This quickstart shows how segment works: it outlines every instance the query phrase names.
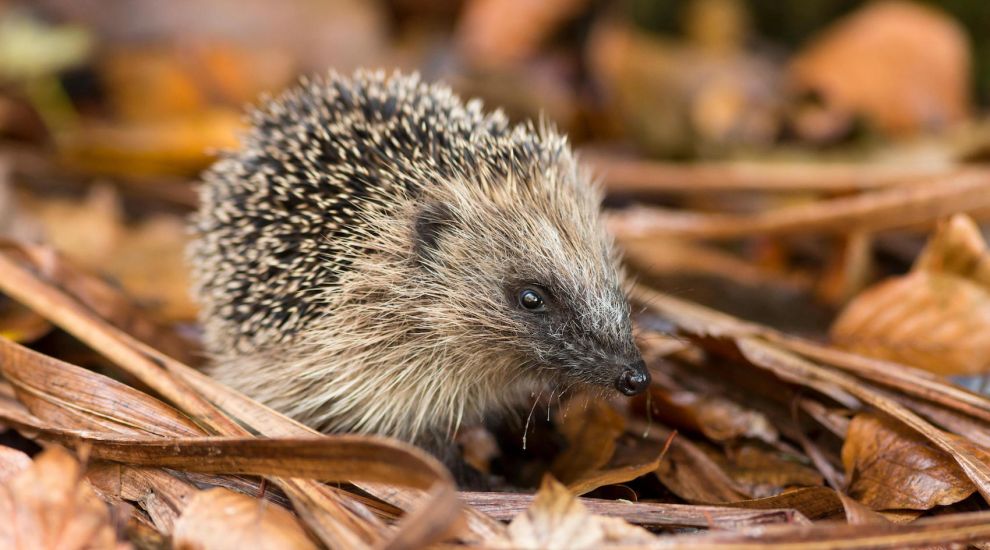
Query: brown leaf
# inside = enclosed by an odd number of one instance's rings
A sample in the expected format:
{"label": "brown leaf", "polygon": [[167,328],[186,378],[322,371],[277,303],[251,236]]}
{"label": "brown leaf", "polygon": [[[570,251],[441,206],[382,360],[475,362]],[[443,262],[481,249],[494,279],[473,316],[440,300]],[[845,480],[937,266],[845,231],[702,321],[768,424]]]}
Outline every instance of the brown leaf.
{"label": "brown leaf", "polygon": [[119,288],[88,272],[50,247],[24,244],[0,239],[0,249],[16,258],[22,258],[26,265],[39,272],[59,287],[76,296],[83,304],[118,328],[144,342],[152,342],[165,353],[184,360],[189,360],[197,356],[198,350],[189,340],[181,337],[173,330],[152,319],[148,312],[134,303],[133,298]]}
{"label": "brown leaf", "polygon": [[780,493],[789,488],[796,487],[821,486],[824,478],[818,471],[799,462],[792,457],[783,455],[764,446],[749,443],[745,443],[737,448],[733,448],[728,456],[729,462],[726,468],[727,473],[735,480],[747,488],[748,492],[756,496],[768,496]]}
{"label": "brown leaf", "polygon": [[555,477],[565,484],[569,484],[592,471],[596,470],[608,463],[615,451],[617,438],[625,431],[625,419],[606,402],[586,396],[576,396],[561,408],[557,425],[560,432],[568,441],[568,447],[556,457],[551,469]]}
{"label": "brown leaf", "polygon": [[310,540],[294,516],[284,509],[273,504],[222,488],[197,492],[186,507],[175,526],[173,538],[174,547],[180,549],[220,549],[242,550],[246,548],[271,549],[316,549],[316,545]]}
{"label": "brown leaf", "polygon": [[[574,17],[588,4],[588,0],[551,0],[543,2],[530,2],[523,0],[473,0],[466,2],[457,29],[458,39],[465,54],[472,63],[481,68],[496,68],[514,65],[534,54],[543,41],[561,24]],[[504,16],[513,13],[512,17]]]}
{"label": "brown leaf", "polygon": [[903,1],[872,2],[827,29],[796,57],[791,68],[791,78],[798,88],[815,92],[825,102],[825,108],[839,116],[862,115],[879,130],[892,134],[902,134],[940,128],[963,119],[969,110],[970,58],[966,35],[959,23],[936,8]]}
{"label": "brown leaf", "polygon": [[968,215],[955,215],[939,227],[915,262],[914,270],[935,273],[945,273],[960,276],[990,289],[990,252],[979,227]]}
{"label": "brown leaf", "polygon": [[705,504],[720,504],[749,499],[752,495],[730,476],[696,444],[683,437],[676,437],[656,473],[657,477],[670,491],[689,502]]}
{"label": "brown leaf", "polygon": [[0,484],[7,484],[14,476],[30,467],[32,462],[29,456],[21,451],[5,446],[0,445]]}
{"label": "brown leaf", "polygon": [[814,521],[841,519],[843,512],[842,501],[838,498],[838,493],[832,489],[824,487],[806,487],[768,497],[730,502],[724,505],[728,506],[756,510],[790,509],[800,513],[801,517]]}
{"label": "brown leaf", "polygon": [[[897,385],[948,406],[952,403],[948,396],[956,396],[979,418],[990,408],[990,400],[925,376],[921,376],[898,364],[878,362],[782,335],[770,329],[722,314],[638,286],[633,289],[634,298],[696,340],[698,344],[715,353],[724,354],[730,352],[719,339],[733,341],[736,347],[733,357],[740,353],[753,365],[765,369],[786,380],[825,393],[853,408],[860,408],[862,403],[879,410],[902,423],[951,456],[972,482],[985,500],[990,500],[990,467],[968,440],[947,433],[937,428],[906,406],[876,390],[851,373]],[[882,373],[884,366],[888,366],[894,372]]]}
{"label": "brown leaf", "polygon": [[41,338],[53,328],[44,318],[25,308],[0,297],[0,336],[21,343],[29,343]]}
{"label": "brown leaf", "polygon": [[990,368],[990,255],[976,225],[966,216],[957,216],[939,228],[926,247],[910,274],[886,280],[862,292],[845,308],[833,325],[832,338],[841,346],[865,355],[907,363],[940,374],[982,374]]}
{"label": "brown leaf", "polygon": [[515,518],[509,525],[506,539],[497,543],[499,547],[543,549],[548,548],[598,548],[606,544],[648,544],[656,541],[655,537],[645,530],[633,526],[618,518],[608,518],[592,515],[582,503],[562,485],[547,475],[529,510]]}
{"label": "brown leaf", "polygon": [[670,438],[666,444],[658,445],[651,441],[638,441],[634,444],[626,442],[619,446],[609,462],[604,465],[593,470],[588,470],[569,482],[566,488],[576,495],[582,495],[601,487],[629,482],[639,477],[655,472],[659,467],[668,449]]}
{"label": "brown leaf", "polygon": [[649,416],[668,426],[689,430],[699,433],[716,442],[723,442],[745,437],[760,439],[769,443],[777,441],[779,434],[766,416],[758,411],[745,408],[734,402],[718,395],[702,394],[684,390],[672,391],[655,386],[650,391],[648,400],[638,398],[636,402],[649,401],[650,407]]}
{"label": "brown leaf", "polygon": [[961,277],[919,271],[883,282],[862,292],[847,306],[836,320],[832,330],[832,338],[845,348],[869,356],[906,363],[940,374],[981,374],[990,369],[990,290]]}
{"label": "brown leaf", "polygon": [[66,550],[90,548],[99,549],[110,549],[127,547],[117,544],[108,508],[82,479],[79,463],[67,452],[59,447],[52,447],[39,455],[32,465],[0,485],[0,537],[0,548],[32,550],[39,549]]}
{"label": "brown leaf", "polygon": [[170,535],[179,516],[198,491],[195,487],[162,470],[153,468],[138,468],[112,463],[99,463],[87,469],[86,478],[103,497],[138,503],[148,514],[156,529],[164,535]]}
{"label": "brown leaf", "polygon": [[238,146],[237,134],[244,128],[240,113],[232,109],[212,108],[189,116],[150,121],[137,121],[121,123],[109,123],[103,120],[88,120],[73,133],[65,135],[60,148],[61,161],[74,170],[132,177],[136,175],[189,175],[208,166],[214,158],[207,152],[225,148],[234,148]]}
{"label": "brown leaf", "polygon": [[840,492],[836,492],[837,497],[841,500],[846,516],[847,523],[857,525],[861,525],[881,523],[887,523],[890,521],[879,513],[873,510],[856,500]]}
{"label": "brown leaf", "polygon": [[168,320],[187,320],[195,318],[196,309],[188,294],[189,285],[184,258],[186,239],[185,221],[180,216],[163,214],[152,215],[135,222],[125,221],[119,196],[114,188],[102,185],[93,188],[82,202],[77,199],[55,199],[45,196],[24,202],[25,210],[30,211],[41,223],[47,242],[77,265],[113,278],[131,295],[146,303],[157,305],[161,317]]}
{"label": "brown leaf", "polygon": [[962,470],[947,454],[936,448],[912,431],[884,417],[862,412],[853,418],[842,452],[843,462],[849,482],[849,494],[874,510],[895,509],[927,510],[935,506],[955,503],[974,493],[975,487]]}

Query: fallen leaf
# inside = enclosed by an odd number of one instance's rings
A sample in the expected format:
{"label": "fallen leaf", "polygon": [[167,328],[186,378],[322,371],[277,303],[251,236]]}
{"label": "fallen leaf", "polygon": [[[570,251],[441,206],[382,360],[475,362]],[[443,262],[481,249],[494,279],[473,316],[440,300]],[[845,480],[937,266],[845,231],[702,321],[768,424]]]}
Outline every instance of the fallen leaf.
{"label": "fallen leaf", "polygon": [[744,443],[740,446],[729,450],[726,472],[736,481],[746,487],[748,492],[755,496],[771,496],[793,487],[809,487],[823,485],[823,477],[818,471],[800,462],[793,457],[785,456],[766,447],[751,443]]}
{"label": "fallen leaf", "polygon": [[125,548],[129,545],[117,544],[108,508],[96,495],[86,482],[81,480],[80,464],[64,449],[53,446],[38,456],[31,466],[10,477],[0,487],[0,522],[0,547],[15,550],[51,549],[56,550]]}
{"label": "fallen leaf", "polygon": [[845,348],[864,355],[910,364],[940,374],[981,374],[990,369],[990,291],[968,280],[951,275],[916,272],[905,276],[887,280],[862,292],[847,306],[836,320],[831,332],[834,340]]}
{"label": "fallen leaf", "polygon": [[887,518],[856,500],[840,492],[836,492],[837,497],[839,498],[845,511],[846,519],[849,524],[862,525],[890,522]]}
{"label": "fallen leaf", "polygon": [[565,484],[569,484],[573,481],[607,464],[616,450],[616,440],[625,430],[625,419],[605,401],[591,398],[587,396],[576,396],[559,409],[557,426],[568,442],[568,447],[556,457],[551,469],[555,477]]}
{"label": "fallen leaf", "polygon": [[99,493],[107,500],[114,499],[137,503],[149,516],[156,530],[164,535],[171,535],[176,521],[191,500],[198,492],[197,488],[178,479],[173,475],[163,470],[151,468],[139,468],[113,463],[96,463],[86,471],[86,478]]}
{"label": "fallen leaf", "polygon": [[883,132],[896,135],[941,128],[965,118],[970,109],[970,57],[968,41],[961,25],[936,7],[903,1],[872,2],[828,28],[795,57],[790,70],[790,77],[796,89],[816,94],[824,103],[824,109],[836,117],[862,116]]}
{"label": "fallen leaf", "polygon": [[976,225],[966,216],[957,216],[940,227],[924,250],[911,273],[883,281],[861,293],[845,308],[835,321],[831,332],[833,340],[843,347],[864,355],[906,363],[939,374],[983,374],[990,368],[990,255]]}
{"label": "fallen leaf", "polygon": [[525,0],[471,0],[466,2],[457,25],[457,36],[462,50],[474,66],[481,68],[497,68],[515,65],[533,55],[546,39],[563,23],[579,14],[589,4],[588,0],[551,0],[543,2],[529,2]]}
{"label": "fallen leaf", "polygon": [[648,544],[656,542],[656,538],[648,532],[617,518],[607,518],[591,514],[583,504],[561,484],[550,476],[546,476],[530,508],[515,518],[509,525],[506,538],[495,542],[495,547],[540,549],[561,548],[580,549],[601,547],[607,544]]}
{"label": "fallen leaf", "polygon": [[749,499],[752,495],[729,475],[696,444],[683,437],[676,437],[656,472],[656,476],[670,491],[689,502],[704,504],[720,504]]}
{"label": "fallen leaf", "polygon": [[926,510],[935,506],[955,503],[974,493],[976,488],[961,469],[947,454],[933,446],[911,430],[887,418],[862,412],[851,421],[847,438],[842,448],[842,457],[849,485],[849,495],[875,510],[898,509]]}
{"label": "fallen leaf", "polygon": [[0,445],[0,485],[6,484],[16,475],[22,471],[28,469],[32,463],[31,458],[23,452],[9,447]]}
{"label": "fallen leaf", "polygon": [[[136,340],[105,321],[71,295],[23,267],[6,252],[0,249],[0,290],[43,315],[49,320],[94,348],[204,424],[221,434],[245,436],[250,433],[211,403],[221,403],[224,410],[264,436],[318,436],[315,431],[223,386],[202,373]],[[391,545],[412,546],[446,537],[459,523],[460,512],[453,483],[447,471],[431,459],[425,459],[409,446],[402,446],[401,457],[385,466],[385,472],[407,472],[418,465],[430,470],[433,482],[429,492],[410,487],[406,477],[366,479],[367,469],[384,453],[372,451],[349,479],[363,489],[406,511],[397,529],[389,533]],[[329,545],[380,539],[382,530],[374,528],[377,518],[365,507],[348,495],[311,480],[279,478],[280,487],[292,498],[295,508],[312,532]],[[495,536],[504,529],[501,525],[476,511],[467,510],[467,534],[480,540]],[[16,414],[20,411],[6,410],[4,414]]]}
{"label": "fallen leaf", "polygon": [[318,548],[308,537],[294,516],[284,509],[263,500],[254,498],[222,488],[199,491],[190,501],[176,523],[173,538],[174,547],[178,549],[242,550],[246,548],[271,549],[313,549]]}
{"label": "fallen leaf", "polygon": [[716,395],[706,395],[684,390],[673,391],[654,386],[650,391],[648,398],[637,398],[636,403],[644,406],[649,403],[648,416],[669,426],[684,429],[703,434],[712,441],[723,442],[741,438],[755,438],[770,443],[777,441],[779,435],[776,429],[765,415],[757,411],[745,408],[729,399]]}
{"label": "fallen leaf", "polygon": [[622,484],[656,471],[659,467],[672,440],[676,436],[675,431],[664,444],[657,444],[652,441],[643,441],[638,438],[633,442],[625,441],[617,447],[616,451],[608,463],[592,470],[588,470],[571,480],[567,485],[568,490],[577,495],[582,495],[604,486]]}
{"label": "fallen leaf", "polygon": [[990,290],[990,252],[978,225],[968,216],[962,214],[953,216],[939,227],[916,260],[913,270],[934,273],[944,273],[960,276],[983,286]]}

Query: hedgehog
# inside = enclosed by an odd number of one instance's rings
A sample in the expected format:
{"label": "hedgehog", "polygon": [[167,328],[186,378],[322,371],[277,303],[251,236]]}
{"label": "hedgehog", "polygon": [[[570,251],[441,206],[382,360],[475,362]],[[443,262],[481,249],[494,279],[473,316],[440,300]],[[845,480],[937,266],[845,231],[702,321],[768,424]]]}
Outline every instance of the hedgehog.
{"label": "hedgehog", "polygon": [[637,395],[647,388],[651,377],[635,344],[617,252],[602,223],[600,190],[578,164],[565,138],[547,123],[511,125],[502,111],[486,113],[478,99],[464,102],[445,85],[425,83],[417,74],[360,71],[347,78],[334,73],[302,82],[253,111],[239,151],[224,153],[203,175],[189,252],[195,297],[200,304],[210,374],[220,381],[320,431],[374,434],[396,437],[430,449],[451,441],[459,428],[497,418],[545,392],[558,395],[579,388],[609,394]]}

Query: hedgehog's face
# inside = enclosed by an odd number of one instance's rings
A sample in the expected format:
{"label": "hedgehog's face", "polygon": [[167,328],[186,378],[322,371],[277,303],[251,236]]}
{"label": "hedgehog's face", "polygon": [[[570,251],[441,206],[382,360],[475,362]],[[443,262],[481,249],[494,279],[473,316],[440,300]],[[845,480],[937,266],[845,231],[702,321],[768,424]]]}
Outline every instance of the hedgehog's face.
{"label": "hedgehog's face", "polygon": [[[511,320],[507,325],[515,328],[518,351],[526,369],[535,368],[551,377],[552,381],[565,385],[582,384],[615,389],[626,395],[638,395],[649,385],[650,376],[643,360],[633,341],[627,303],[618,285],[607,282],[597,288],[576,285],[563,272],[539,271],[523,263],[506,269],[502,288],[506,318]],[[613,269],[607,257],[602,257],[603,269]]]}
{"label": "hedgehog's face", "polygon": [[546,189],[516,188],[509,192],[460,197],[445,197],[420,211],[416,226],[417,253],[439,293],[457,312],[472,311],[470,320],[459,317],[461,335],[497,363],[509,358],[528,376],[562,386],[587,385],[633,395],[645,390],[651,379],[633,339],[628,305],[608,238],[599,219],[597,198],[591,190],[579,185]]}

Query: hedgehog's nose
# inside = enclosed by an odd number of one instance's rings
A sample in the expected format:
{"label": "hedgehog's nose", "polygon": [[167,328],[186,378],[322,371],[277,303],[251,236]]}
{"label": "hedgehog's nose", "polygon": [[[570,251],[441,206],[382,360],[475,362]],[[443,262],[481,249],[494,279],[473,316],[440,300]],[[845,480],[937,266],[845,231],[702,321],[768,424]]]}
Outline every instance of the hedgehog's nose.
{"label": "hedgehog's nose", "polygon": [[646,390],[651,381],[651,377],[646,367],[645,363],[642,359],[629,365],[617,378],[615,384],[616,389],[627,396],[633,396],[641,393]]}

